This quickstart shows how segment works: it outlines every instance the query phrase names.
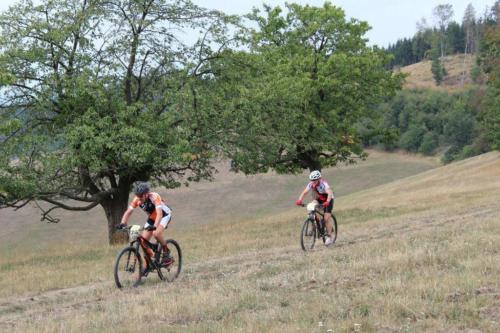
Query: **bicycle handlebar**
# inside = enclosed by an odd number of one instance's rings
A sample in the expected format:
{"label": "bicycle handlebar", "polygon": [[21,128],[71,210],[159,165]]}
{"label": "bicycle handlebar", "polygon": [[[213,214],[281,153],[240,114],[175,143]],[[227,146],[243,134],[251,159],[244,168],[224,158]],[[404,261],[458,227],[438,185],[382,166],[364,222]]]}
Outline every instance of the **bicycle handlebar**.
{"label": "bicycle handlebar", "polygon": [[[120,231],[128,231],[133,227],[128,225],[122,227],[121,228],[119,224],[117,227],[116,225],[116,229]],[[140,231],[146,230],[148,231],[152,231],[156,230],[156,226],[154,226],[146,228],[142,227],[138,230]]]}
{"label": "bicycle handlebar", "polygon": [[[320,213],[322,215],[324,212],[325,207],[321,204],[317,204],[315,208],[315,212]],[[307,204],[302,203],[301,205],[296,205],[302,207],[307,207]]]}

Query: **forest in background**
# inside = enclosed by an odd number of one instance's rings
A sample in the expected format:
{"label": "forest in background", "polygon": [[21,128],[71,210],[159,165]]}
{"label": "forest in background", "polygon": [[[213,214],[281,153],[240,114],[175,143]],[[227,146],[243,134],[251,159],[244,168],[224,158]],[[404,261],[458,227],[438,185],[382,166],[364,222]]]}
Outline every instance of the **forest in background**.
{"label": "forest in background", "polygon": [[[439,5],[433,9],[433,18],[429,20],[425,17],[416,22],[417,32],[413,37],[399,39],[393,44],[389,44],[386,51],[394,56],[389,67],[406,66],[431,58],[431,49],[438,49],[440,57],[461,53],[470,54],[477,54],[481,41],[484,37],[487,29],[495,25],[497,21],[495,15],[494,7],[498,6],[498,1],[487,11],[479,15],[471,2],[467,7],[463,15],[462,22],[457,22],[451,19],[454,13],[452,4]],[[429,21],[436,21],[435,25],[428,24]]]}
{"label": "forest in background", "polygon": [[[472,3],[467,6],[461,24],[450,20],[453,14],[453,8],[451,4],[439,5],[433,9],[436,26],[429,26],[425,17],[417,23],[418,31],[412,38],[405,38],[388,47],[386,51],[393,57],[389,65],[392,69],[425,61],[431,61],[431,74],[437,86],[442,84],[448,73],[442,62],[443,57],[452,55],[465,54],[473,55],[475,60],[470,71],[469,84],[464,84],[464,78],[461,79],[461,89],[454,91],[445,89],[408,89],[398,92],[396,96],[377,106],[380,116],[377,123],[373,119],[361,121],[358,128],[365,134],[363,141],[365,145],[377,145],[388,150],[397,148],[429,155],[443,152],[443,163],[476,155],[499,148],[500,117],[499,102],[499,52],[500,38],[499,19],[500,1],[496,1],[482,16],[477,16]],[[392,128],[392,135],[380,135],[378,128]]]}

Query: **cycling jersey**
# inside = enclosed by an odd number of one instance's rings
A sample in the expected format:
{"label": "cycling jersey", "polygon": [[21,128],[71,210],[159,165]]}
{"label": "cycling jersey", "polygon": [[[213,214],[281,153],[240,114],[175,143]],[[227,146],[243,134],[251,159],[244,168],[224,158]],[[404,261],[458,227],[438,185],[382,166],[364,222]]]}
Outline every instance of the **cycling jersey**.
{"label": "cycling jersey", "polygon": [[[328,195],[327,191],[330,187],[328,183],[324,180],[320,179],[319,183],[315,186],[313,185],[314,181],[309,182],[306,188],[309,192],[310,189],[314,190],[317,195],[317,199],[321,202],[325,202],[327,199]],[[333,195],[332,198],[333,200]]]}
{"label": "cycling jersey", "polygon": [[170,208],[164,203],[158,193],[153,192],[149,192],[147,198],[143,202],[137,195],[131,202],[129,207],[133,209],[139,207],[148,214],[148,223],[153,225],[155,221],[157,215],[156,210],[157,206],[161,208],[163,212],[162,218],[170,216],[171,212]]}

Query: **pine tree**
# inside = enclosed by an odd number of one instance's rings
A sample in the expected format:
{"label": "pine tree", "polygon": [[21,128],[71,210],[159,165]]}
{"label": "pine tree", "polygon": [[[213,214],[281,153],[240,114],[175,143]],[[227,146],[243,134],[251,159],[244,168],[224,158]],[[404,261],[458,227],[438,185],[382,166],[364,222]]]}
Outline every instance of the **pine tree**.
{"label": "pine tree", "polygon": [[446,72],[440,61],[439,53],[440,53],[438,45],[436,45],[432,48],[431,53],[431,61],[432,59],[431,67],[431,71],[433,75],[433,77],[437,85],[439,86],[442,82],[446,74]]}
{"label": "pine tree", "polygon": [[446,37],[447,53],[450,54],[464,53],[464,47],[465,41],[464,30],[457,22],[453,21],[448,24],[446,31]]}

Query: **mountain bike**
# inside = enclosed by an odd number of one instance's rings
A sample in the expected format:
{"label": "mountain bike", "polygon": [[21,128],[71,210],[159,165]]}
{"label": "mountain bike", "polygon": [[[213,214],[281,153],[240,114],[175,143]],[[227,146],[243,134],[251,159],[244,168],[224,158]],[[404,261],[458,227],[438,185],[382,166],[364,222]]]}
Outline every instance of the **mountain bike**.
{"label": "mountain bike", "polygon": [[[301,231],[300,240],[301,246],[304,251],[308,251],[313,249],[317,238],[322,240],[324,244],[327,236],[325,223],[324,218],[324,208],[316,200],[306,205],[301,205],[306,207],[308,215],[303,223]],[[333,226],[333,230],[331,236],[334,239],[332,244],[336,242],[338,231],[337,220],[332,212]]]}
{"label": "mountain bike", "polygon": [[[160,280],[164,280],[171,282],[177,278],[180,273],[182,265],[182,255],[180,246],[175,240],[171,239],[166,240],[169,249],[170,259],[167,263],[162,263],[163,249],[160,243],[152,243],[141,236],[140,232],[145,229],[137,224],[118,229],[129,233],[129,245],[124,248],[116,257],[114,268],[114,277],[117,288],[124,288],[137,287],[143,277],[145,277],[152,272],[157,272]],[[152,250],[153,256],[149,257],[147,249]],[[146,264],[144,269],[141,257],[143,257]],[[156,229],[155,227],[150,227],[146,230],[152,231]]]}

